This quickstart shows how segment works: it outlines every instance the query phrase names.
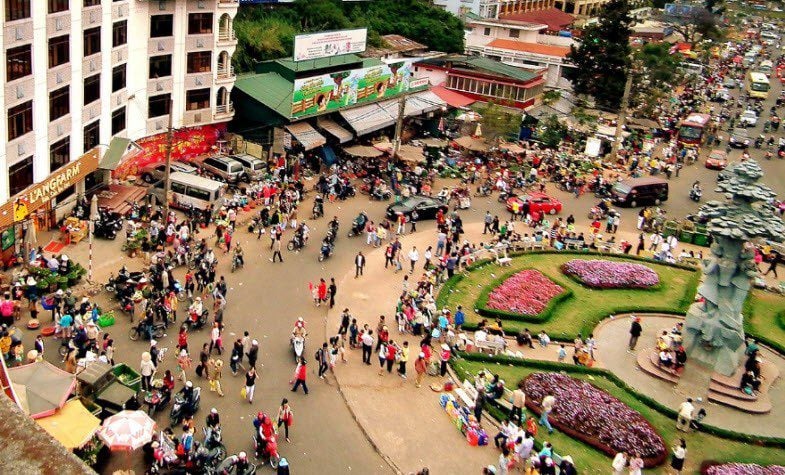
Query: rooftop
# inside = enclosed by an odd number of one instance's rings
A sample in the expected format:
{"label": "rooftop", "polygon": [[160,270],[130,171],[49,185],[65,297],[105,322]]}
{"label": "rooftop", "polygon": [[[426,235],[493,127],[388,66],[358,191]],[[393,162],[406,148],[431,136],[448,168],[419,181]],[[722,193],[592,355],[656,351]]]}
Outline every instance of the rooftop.
{"label": "rooftop", "polygon": [[488,47],[510,50],[542,55],[564,58],[570,52],[570,48],[566,47],[540,44],[506,39],[496,39],[485,45]]}
{"label": "rooftop", "polygon": [[415,64],[430,65],[460,71],[460,70],[473,71],[489,75],[500,76],[514,80],[524,82],[532,81],[541,75],[487,58],[478,56],[450,55],[441,57],[424,59]]}
{"label": "rooftop", "polygon": [[383,46],[378,48],[370,47],[364,52],[359,55],[367,58],[372,57],[379,58],[390,54],[399,53],[404,53],[423,52],[429,48],[425,45],[421,44],[403,36],[394,34],[380,36],[383,41]]}
{"label": "rooftop", "polygon": [[547,25],[549,31],[557,31],[566,29],[575,21],[575,17],[556,8],[551,7],[546,9],[514,14],[506,15],[500,19],[504,22],[518,22],[541,23]]}
{"label": "rooftop", "polygon": [[271,71],[270,73],[252,74],[237,77],[235,84],[235,88],[280,114],[285,117],[291,117],[292,111],[293,83],[280,75]]}

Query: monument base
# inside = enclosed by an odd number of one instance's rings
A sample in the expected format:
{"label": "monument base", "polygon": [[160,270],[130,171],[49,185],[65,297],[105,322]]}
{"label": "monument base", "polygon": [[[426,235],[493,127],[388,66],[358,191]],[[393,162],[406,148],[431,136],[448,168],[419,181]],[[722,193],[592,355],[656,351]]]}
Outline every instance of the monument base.
{"label": "monument base", "polygon": [[697,402],[699,397],[704,405],[708,399],[709,387],[714,370],[712,367],[702,364],[697,361],[688,361],[680,377],[675,390],[679,394],[683,395],[685,399],[690,398]]}

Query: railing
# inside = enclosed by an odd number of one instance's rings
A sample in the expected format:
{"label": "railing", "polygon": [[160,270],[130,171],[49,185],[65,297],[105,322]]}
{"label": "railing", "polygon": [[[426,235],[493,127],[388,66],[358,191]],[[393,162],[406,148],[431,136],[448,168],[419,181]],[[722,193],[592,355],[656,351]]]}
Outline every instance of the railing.
{"label": "railing", "polygon": [[216,115],[229,114],[230,114],[234,113],[234,109],[232,101],[227,104],[221,105],[217,105],[216,108]]}
{"label": "railing", "polygon": [[231,28],[225,28],[221,27],[223,28],[219,28],[218,41],[234,41],[237,39],[234,30]]}
{"label": "railing", "polygon": [[220,79],[230,79],[235,77],[235,74],[233,66],[225,67],[223,67],[219,66],[217,73],[217,78]]}

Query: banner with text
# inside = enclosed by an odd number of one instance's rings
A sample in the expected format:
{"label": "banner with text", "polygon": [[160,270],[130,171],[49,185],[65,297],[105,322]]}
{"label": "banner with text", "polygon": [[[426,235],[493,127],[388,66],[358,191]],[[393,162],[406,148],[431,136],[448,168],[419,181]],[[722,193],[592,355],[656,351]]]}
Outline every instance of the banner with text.
{"label": "banner with text", "polygon": [[294,40],[294,52],[293,56],[295,61],[302,61],[334,56],[363,52],[366,48],[367,36],[367,28],[359,28],[361,29],[344,30],[297,35]]}
{"label": "banner with text", "polygon": [[296,118],[329,112],[355,105],[372,102],[393,97],[408,91],[427,87],[427,83],[415,82],[413,75],[413,60],[405,60],[387,64],[295,80],[291,117]]}

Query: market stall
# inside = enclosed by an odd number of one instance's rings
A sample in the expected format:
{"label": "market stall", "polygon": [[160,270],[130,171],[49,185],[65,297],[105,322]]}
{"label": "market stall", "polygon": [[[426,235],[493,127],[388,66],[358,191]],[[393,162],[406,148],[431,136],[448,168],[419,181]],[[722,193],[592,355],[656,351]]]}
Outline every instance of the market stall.
{"label": "market stall", "polygon": [[91,413],[78,398],[70,400],[59,410],[55,414],[35,420],[35,421],[67,449],[77,449],[83,447],[93,436],[101,425],[100,420]]}
{"label": "market stall", "polygon": [[23,410],[34,419],[45,417],[55,414],[57,410],[63,407],[75,388],[76,382],[74,375],[58,368],[46,361],[41,361],[7,369],[8,375],[16,393],[19,397]]}
{"label": "market stall", "polygon": [[76,244],[86,237],[88,233],[88,222],[85,220],[81,220],[78,218],[73,216],[65,219],[60,229],[61,235],[60,239],[65,245]]}
{"label": "market stall", "polygon": [[347,154],[357,157],[366,158],[373,158],[378,157],[384,154],[384,152],[375,148],[371,146],[357,145],[353,145],[342,150]]}

